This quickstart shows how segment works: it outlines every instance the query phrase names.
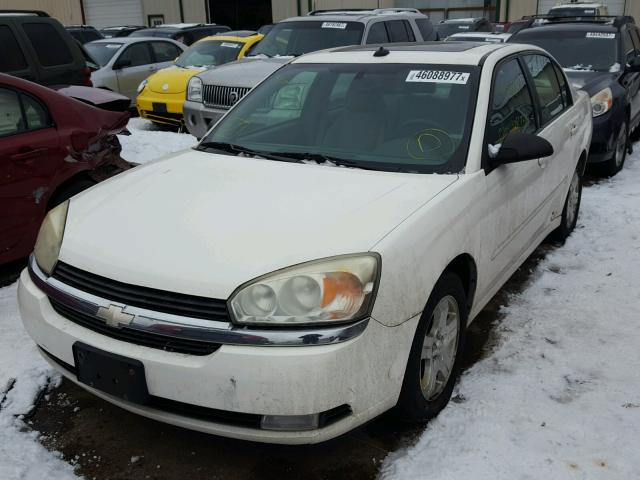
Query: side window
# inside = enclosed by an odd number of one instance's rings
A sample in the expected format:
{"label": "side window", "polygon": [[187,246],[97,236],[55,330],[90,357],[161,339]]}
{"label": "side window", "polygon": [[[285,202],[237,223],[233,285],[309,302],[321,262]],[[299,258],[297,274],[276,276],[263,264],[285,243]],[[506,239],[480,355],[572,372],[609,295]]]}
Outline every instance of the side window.
{"label": "side window", "polygon": [[116,63],[125,65],[129,67],[145,65],[153,63],[147,43],[137,43],[128,47],[120,56]]}
{"label": "side window", "polygon": [[428,19],[421,18],[419,19],[415,19],[416,24],[422,36],[424,41],[430,40],[433,34],[433,27]]}
{"label": "side window", "polygon": [[24,23],[23,28],[31,43],[38,57],[40,63],[46,67],[60,65],[66,65],[73,62],[73,56],[63,38],[57,30],[51,25],[47,23]]}
{"label": "side window", "polygon": [[385,26],[383,22],[377,22],[372,25],[369,31],[366,43],[369,44],[388,43],[389,41],[387,33]]}
{"label": "side window", "polygon": [[0,72],[13,72],[23,70],[28,67],[23,53],[10,27],[3,25],[0,28],[0,43],[3,47],[0,50]]}
{"label": "side window", "polygon": [[97,40],[102,38],[98,32],[91,30],[86,30],[84,33],[84,43],[86,43]]}
{"label": "side window", "polygon": [[26,122],[26,128],[29,130],[35,130],[50,127],[51,123],[49,115],[46,109],[39,101],[27,94],[22,94],[21,97],[24,111],[24,115]]}
{"label": "side window", "polygon": [[409,41],[409,38],[403,22],[402,20],[385,21],[390,39],[390,42],[405,42]]}
{"label": "side window", "polygon": [[22,114],[20,103],[17,93],[11,90],[3,88],[0,88],[0,137],[16,134],[25,130],[24,120]]}
{"label": "side window", "polygon": [[631,33],[629,29],[624,29],[621,33],[623,40],[623,45],[625,56],[627,63],[634,57],[636,56],[635,47],[632,38]]}
{"label": "side window", "polygon": [[171,62],[179,56],[181,52],[177,46],[168,42],[152,42],[151,44],[154,54],[155,58],[155,62],[159,63],[162,62]]}
{"label": "side window", "polygon": [[408,39],[409,42],[415,42],[416,40],[413,30],[413,29],[409,21],[405,20],[403,20],[403,24],[404,24]]}
{"label": "side window", "polygon": [[523,57],[524,62],[533,80],[534,87],[540,104],[541,116],[541,121],[542,125],[546,125],[562,112],[564,108],[563,99],[553,65],[548,57],[541,55],[528,55]]}
{"label": "side window", "polygon": [[486,141],[493,145],[501,144],[506,136],[511,132],[534,133],[537,129],[534,106],[526,81],[525,76],[517,60],[513,59],[500,64],[495,70],[492,91],[492,97],[487,125]]}
{"label": "side window", "polygon": [[573,104],[571,90],[564,73],[561,67],[554,63],[553,64],[554,68],[560,87],[562,95],[565,108],[567,108]]}

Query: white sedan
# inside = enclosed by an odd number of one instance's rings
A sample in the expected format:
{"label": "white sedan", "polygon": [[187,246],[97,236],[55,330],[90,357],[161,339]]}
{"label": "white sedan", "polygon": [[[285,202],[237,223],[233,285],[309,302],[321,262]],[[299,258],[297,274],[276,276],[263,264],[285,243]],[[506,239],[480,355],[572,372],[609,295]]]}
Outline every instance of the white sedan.
{"label": "white sedan", "polygon": [[195,149],[133,169],[86,191],[54,209],[44,221],[29,267],[20,275],[19,302],[24,325],[45,358],[67,378],[103,398],[135,413],[183,427],[248,440],[282,443],[315,443],[335,437],[394,407],[408,420],[421,422],[433,417],[448,403],[456,379],[467,326],[534,249],[550,233],[563,240],[575,227],[580,203],[582,179],[591,133],[591,105],[588,96],[571,88],[558,64],[543,50],[515,44],[432,43],[423,45],[343,48],[299,57],[266,79],[214,126]]}

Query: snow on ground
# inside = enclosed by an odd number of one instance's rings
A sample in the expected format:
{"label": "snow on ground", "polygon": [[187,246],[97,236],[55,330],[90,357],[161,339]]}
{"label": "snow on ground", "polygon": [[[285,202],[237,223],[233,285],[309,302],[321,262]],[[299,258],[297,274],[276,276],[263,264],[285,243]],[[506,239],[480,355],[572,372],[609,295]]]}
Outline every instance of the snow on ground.
{"label": "snow on ground", "polygon": [[[504,317],[496,330],[501,342],[494,352],[467,371],[456,390],[464,402],[451,404],[427,427],[415,446],[388,456],[381,475],[386,479],[570,479],[637,479],[640,461],[637,449],[640,427],[640,330],[639,326],[640,288],[637,278],[640,264],[640,153],[629,159],[625,170],[616,177],[585,189],[579,227],[563,247],[554,250],[539,264],[534,280],[521,294],[515,295],[503,310]],[[56,453],[45,450],[20,416],[30,410],[38,391],[60,378],[47,366],[24,331],[18,315],[15,284],[0,291],[0,480],[58,480],[75,478],[72,466],[64,462]],[[193,146],[196,140],[188,135],[155,130],[139,118],[130,120],[131,137],[121,136],[124,158],[143,163],[161,155]]]}
{"label": "snow on ground", "polygon": [[140,118],[133,118],[129,121],[128,128],[132,134],[131,136],[119,135],[119,139],[122,145],[123,149],[121,156],[127,160],[136,163],[144,163],[178,151],[190,148],[197,144],[196,138],[188,134],[179,134],[169,131],[164,131],[155,126],[148,121]]}
{"label": "snow on ground", "polygon": [[427,479],[431,480],[476,479],[640,479],[640,280],[640,154],[636,152],[618,176],[585,189],[578,229],[561,248],[554,249],[537,267],[533,280],[523,291],[511,298],[498,328],[500,346],[486,358],[473,366],[461,379],[456,392],[466,400],[458,404],[452,403],[427,427],[416,444],[407,450],[391,454],[383,464],[382,479]]}

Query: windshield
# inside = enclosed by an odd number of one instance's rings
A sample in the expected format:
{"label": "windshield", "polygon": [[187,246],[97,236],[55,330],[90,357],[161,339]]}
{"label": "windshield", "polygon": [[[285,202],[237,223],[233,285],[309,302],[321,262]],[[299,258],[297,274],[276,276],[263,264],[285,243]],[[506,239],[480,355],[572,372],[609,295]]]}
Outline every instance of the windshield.
{"label": "windshield", "polygon": [[441,24],[437,24],[436,29],[441,39],[445,38],[456,33],[468,32],[472,30],[472,25],[469,23],[445,23]]}
{"label": "windshield", "polygon": [[250,55],[285,56],[295,56],[319,50],[336,47],[360,44],[363,36],[364,24],[357,22],[308,21],[297,21],[295,22],[284,22],[276,24],[270,32],[264,37],[262,41],[251,49]]}
{"label": "windshield", "polygon": [[216,66],[236,60],[244,44],[239,42],[214,40],[198,42],[186,51],[177,59],[176,64],[181,67],[187,67],[194,66],[198,67],[207,66]]}
{"label": "windshield", "polygon": [[613,32],[565,31],[547,31],[532,29],[522,30],[508,41],[536,45],[546,50],[556,58],[563,68],[577,70],[608,72],[620,67],[619,62],[617,34]]}
{"label": "windshield", "polygon": [[102,67],[108,64],[111,59],[115,54],[122,46],[122,43],[110,43],[102,42],[96,43],[92,42],[84,45],[90,56]]}
{"label": "windshield", "polygon": [[477,67],[454,65],[360,64],[292,64],[281,69],[258,86],[230,111],[203,140],[198,149],[235,154],[242,153],[274,160],[312,162],[378,170],[431,173],[457,173],[464,169],[476,92]]}
{"label": "windshield", "polygon": [[549,11],[550,16],[566,17],[583,16],[595,16],[597,12],[595,8],[554,8]]}

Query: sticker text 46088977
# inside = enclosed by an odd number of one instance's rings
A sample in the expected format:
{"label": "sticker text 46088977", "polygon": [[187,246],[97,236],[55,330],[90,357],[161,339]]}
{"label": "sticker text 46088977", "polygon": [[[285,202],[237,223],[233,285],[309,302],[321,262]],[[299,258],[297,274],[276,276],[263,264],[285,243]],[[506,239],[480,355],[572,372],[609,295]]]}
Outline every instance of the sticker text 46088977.
{"label": "sticker text 46088977", "polygon": [[416,82],[439,83],[467,84],[470,74],[467,72],[461,72],[438,70],[413,70],[409,72],[405,82]]}

